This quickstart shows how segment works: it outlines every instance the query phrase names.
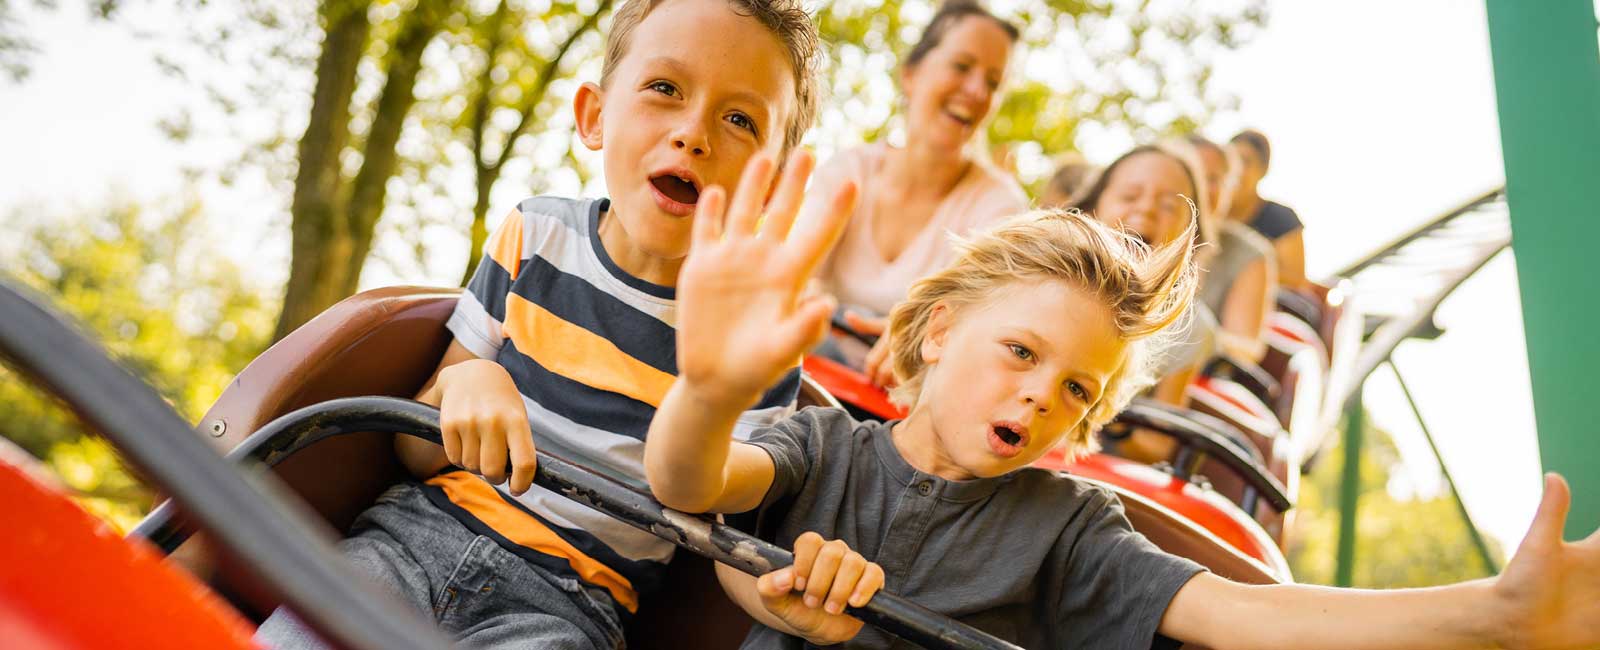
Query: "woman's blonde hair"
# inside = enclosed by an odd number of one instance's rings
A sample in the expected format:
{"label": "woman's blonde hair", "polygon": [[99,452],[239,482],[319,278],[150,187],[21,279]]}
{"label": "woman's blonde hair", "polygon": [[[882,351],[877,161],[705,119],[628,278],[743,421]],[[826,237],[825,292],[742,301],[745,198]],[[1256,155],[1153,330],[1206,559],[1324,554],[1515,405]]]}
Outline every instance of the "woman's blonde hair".
{"label": "woman's blonde hair", "polygon": [[920,351],[936,306],[944,304],[953,317],[1015,283],[1057,280],[1087,291],[1110,309],[1119,335],[1129,343],[1124,359],[1080,424],[1068,435],[1069,455],[1094,450],[1096,430],[1120,411],[1135,394],[1152,382],[1151,362],[1166,344],[1165,329],[1187,315],[1197,280],[1192,260],[1196,232],[1193,220],[1178,241],[1152,250],[1136,237],[1108,228],[1076,210],[1037,210],[1013,218],[968,239],[956,240],[959,256],[950,266],[913,284],[906,299],[892,310],[889,328],[894,373],[899,383],[892,396],[896,402],[909,408],[916,404],[927,368]]}

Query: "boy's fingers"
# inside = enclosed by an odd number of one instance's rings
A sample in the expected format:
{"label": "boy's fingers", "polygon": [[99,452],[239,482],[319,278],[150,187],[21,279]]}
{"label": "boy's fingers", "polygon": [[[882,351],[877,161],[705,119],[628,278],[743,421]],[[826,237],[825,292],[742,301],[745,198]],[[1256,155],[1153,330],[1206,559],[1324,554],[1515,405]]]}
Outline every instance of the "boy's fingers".
{"label": "boy's fingers", "polygon": [[834,540],[823,545],[819,552],[805,588],[804,602],[808,607],[815,608],[821,607],[835,580],[841,563],[849,548],[842,542]]}
{"label": "boy's fingers", "polygon": [[792,352],[797,355],[811,349],[827,335],[828,327],[835,302],[831,296],[813,296],[802,299],[794,314],[787,319],[783,328],[776,332],[772,342],[777,350]]}
{"label": "boy's fingers", "polygon": [[478,465],[480,458],[480,451],[479,436],[477,435],[478,423],[474,422],[459,428],[460,448],[459,460],[456,464],[462,468],[474,473],[478,472]]}
{"label": "boy's fingers", "polygon": [[797,216],[804,198],[804,192],[806,184],[814,167],[814,157],[804,148],[795,151],[790,157],[771,201],[767,203],[766,220],[761,226],[762,238],[769,238],[775,241],[782,241],[787,235]]}
{"label": "boy's fingers", "polygon": [[1563,530],[1570,503],[1570,491],[1564,479],[1557,473],[1547,473],[1544,477],[1544,494],[1524,544],[1531,542],[1544,543],[1559,543],[1562,539]]}
{"label": "boy's fingers", "polygon": [[849,604],[854,607],[864,607],[884,584],[885,576],[880,566],[875,563],[868,563],[861,579],[857,582],[856,587],[849,599]]}
{"label": "boy's fingers", "polygon": [[794,573],[791,568],[786,567],[760,576],[757,581],[758,592],[765,597],[776,598],[789,594],[793,591]]}
{"label": "boy's fingers", "polygon": [[512,470],[509,487],[513,495],[519,496],[527,491],[532,486],[537,466],[537,459],[536,448],[531,438],[531,434],[524,436],[513,436],[508,441]]}
{"label": "boy's fingers", "polygon": [[771,156],[763,153],[753,157],[746,167],[737,189],[732,198],[726,221],[726,233],[735,236],[750,236],[754,234],[762,215],[762,208],[775,171],[775,164]]}
{"label": "boy's fingers", "polygon": [[842,614],[849,598],[866,569],[867,562],[859,553],[849,552],[844,557],[841,562],[837,573],[826,599],[825,611],[834,614]]}
{"label": "boy's fingers", "polygon": [[461,442],[459,430],[459,426],[454,419],[447,419],[441,418],[441,440],[447,459],[450,464],[459,466],[461,458]]}
{"label": "boy's fingers", "polygon": [[794,590],[804,590],[807,586],[817,554],[823,543],[821,536],[814,532],[806,532],[797,537],[793,550],[794,557],[793,572],[795,577],[794,584]]}
{"label": "boy's fingers", "polygon": [[506,432],[503,428],[497,430],[483,437],[480,444],[480,451],[479,466],[481,475],[492,484],[498,485],[505,481],[508,456],[508,448],[506,442]]}
{"label": "boy's fingers", "polygon": [[726,192],[719,186],[711,186],[701,193],[696,204],[696,209],[692,226],[692,238],[695,245],[711,244],[720,240],[723,228],[724,210],[726,203]]}
{"label": "boy's fingers", "polygon": [[857,189],[853,182],[846,182],[828,199],[829,203],[816,220],[808,220],[806,227],[792,237],[790,245],[800,266],[800,278],[811,278],[816,267],[838,239],[855,208]]}

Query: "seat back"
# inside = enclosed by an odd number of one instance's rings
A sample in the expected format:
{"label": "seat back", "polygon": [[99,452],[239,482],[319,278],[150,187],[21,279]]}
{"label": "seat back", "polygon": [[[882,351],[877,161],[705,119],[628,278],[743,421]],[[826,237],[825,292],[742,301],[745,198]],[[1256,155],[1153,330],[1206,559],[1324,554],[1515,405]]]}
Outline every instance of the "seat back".
{"label": "seat back", "polygon": [[[428,380],[451,339],[445,326],[460,290],[393,286],[361,293],[332,307],[261,354],[236,377],[203,418],[200,429],[215,433],[210,442],[226,453],[262,425],[297,408],[335,398],[362,395],[414,396]],[[393,453],[392,434],[355,434],[329,438],[291,455],[272,469],[336,529],[344,530],[387,487],[408,477]],[[724,595],[707,559],[682,551],[670,562],[665,586],[659,593],[645,595],[641,613],[627,627],[630,649],[679,648],[683,639],[695,639],[698,648],[736,648],[749,628],[750,619]],[[259,618],[279,604],[248,569],[225,557],[213,557],[209,546],[197,537],[173,555],[192,567],[209,567],[212,585]],[[808,377],[802,377],[800,403],[837,407],[837,402]]]}

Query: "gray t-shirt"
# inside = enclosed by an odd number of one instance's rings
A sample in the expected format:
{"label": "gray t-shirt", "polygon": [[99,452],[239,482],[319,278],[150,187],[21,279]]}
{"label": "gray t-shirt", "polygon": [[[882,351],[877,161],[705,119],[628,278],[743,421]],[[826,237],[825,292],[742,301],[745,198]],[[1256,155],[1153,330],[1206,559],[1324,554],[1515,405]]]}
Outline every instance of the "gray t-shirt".
{"label": "gray t-shirt", "polygon": [[[776,476],[755,523],[759,536],[790,549],[801,532],[814,531],[829,539],[840,539],[885,570],[886,589],[1027,648],[1149,648],[1157,645],[1157,627],[1176,591],[1204,567],[1165,553],[1132,529],[1117,498],[1109,491],[1051,471],[1029,468],[993,478],[954,482],[915,470],[897,451],[889,433],[892,423],[858,422],[838,409],[807,408],[770,428],[758,429],[749,440],[773,456]],[[803,641],[757,624],[741,647],[754,649],[810,647]],[[915,648],[868,625],[846,648]]]}

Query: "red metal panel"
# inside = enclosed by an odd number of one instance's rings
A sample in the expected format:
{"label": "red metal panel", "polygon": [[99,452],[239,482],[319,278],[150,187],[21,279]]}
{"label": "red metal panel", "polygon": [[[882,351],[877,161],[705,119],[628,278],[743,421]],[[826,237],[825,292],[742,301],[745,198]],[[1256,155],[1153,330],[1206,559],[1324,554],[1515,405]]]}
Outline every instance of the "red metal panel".
{"label": "red metal panel", "polygon": [[252,625],[191,576],[164,563],[161,555],[144,544],[128,541],[68,499],[0,457],[0,503],[4,503],[9,530],[0,535],[0,636],[6,648],[36,648],[42,650],[116,647],[238,649],[255,648]]}

